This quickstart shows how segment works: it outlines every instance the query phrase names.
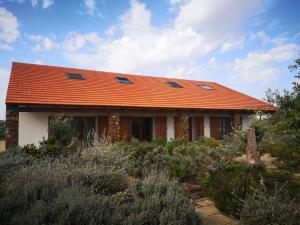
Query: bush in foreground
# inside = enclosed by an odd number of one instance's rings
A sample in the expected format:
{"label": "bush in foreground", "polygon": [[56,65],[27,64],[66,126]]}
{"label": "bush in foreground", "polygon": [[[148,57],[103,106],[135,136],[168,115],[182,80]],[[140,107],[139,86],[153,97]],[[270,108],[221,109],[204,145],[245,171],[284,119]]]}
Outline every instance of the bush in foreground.
{"label": "bush in foreground", "polygon": [[7,225],[14,224],[72,224],[76,225],[95,224],[112,224],[121,225],[156,224],[201,225],[201,220],[193,208],[188,198],[182,190],[177,182],[168,180],[165,176],[153,176],[147,177],[143,180],[135,180],[129,183],[127,174],[128,158],[122,149],[116,144],[110,144],[91,147],[63,157],[49,157],[36,158],[23,152],[11,151],[0,154],[1,179],[0,184],[0,222]]}
{"label": "bush in foreground", "polygon": [[241,212],[241,220],[243,225],[299,225],[300,217],[300,205],[295,203],[295,201],[289,197],[289,195],[284,191],[277,191],[274,193],[269,193],[261,191],[255,191],[253,194],[248,196],[244,202],[244,206]]}
{"label": "bush in foreground", "polygon": [[253,189],[260,187],[260,176],[263,168],[257,167],[251,167],[243,162],[229,161],[224,163],[221,163],[217,166],[212,168],[202,184],[202,187],[207,188],[211,196],[215,202],[217,208],[221,211],[232,215],[238,218],[243,205],[243,201],[247,196],[253,192]]}

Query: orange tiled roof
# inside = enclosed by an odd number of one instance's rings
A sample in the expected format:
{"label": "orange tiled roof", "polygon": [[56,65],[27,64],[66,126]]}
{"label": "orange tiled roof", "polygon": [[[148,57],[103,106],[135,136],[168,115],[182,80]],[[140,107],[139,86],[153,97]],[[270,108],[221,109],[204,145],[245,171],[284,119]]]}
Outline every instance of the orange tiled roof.
{"label": "orange tiled roof", "polygon": [[[147,107],[152,108],[200,109],[209,109],[254,110],[259,109],[268,110],[275,110],[269,104],[223,86],[214,82],[208,82],[156,77],[134,75],[69,68],[13,62],[12,69],[6,99],[6,104],[35,104],[95,106]],[[83,80],[73,80],[69,79],[64,75],[67,73],[81,74],[87,79]],[[132,81],[134,84],[125,84],[119,83],[114,79],[116,76],[125,77]],[[167,85],[166,81],[175,81],[184,88],[174,88]],[[208,85],[215,90],[203,90],[196,85]]]}

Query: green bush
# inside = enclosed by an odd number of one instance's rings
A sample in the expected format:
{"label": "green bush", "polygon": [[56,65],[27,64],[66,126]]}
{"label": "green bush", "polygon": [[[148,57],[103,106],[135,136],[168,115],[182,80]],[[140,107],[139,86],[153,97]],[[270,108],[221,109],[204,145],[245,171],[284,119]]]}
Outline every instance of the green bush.
{"label": "green bush", "polygon": [[129,144],[122,143],[119,147],[124,149],[124,150],[129,156],[129,160],[130,164],[129,169],[129,174],[139,177],[147,176],[147,174],[154,172],[164,172],[170,176],[170,178],[175,178],[181,181],[186,179],[195,175],[199,166],[205,167],[213,160],[219,157],[217,152],[212,150],[206,146],[181,140],[176,140],[176,139],[169,142],[164,146],[153,143],[133,141]]}
{"label": "green bush", "polygon": [[300,205],[298,204],[292,199],[289,196],[285,191],[276,191],[275,193],[271,193],[260,191],[256,191],[248,196],[244,202],[244,206],[241,212],[241,221],[243,225],[299,225],[300,217]]}
{"label": "green bush", "polygon": [[298,202],[300,202],[300,191],[299,193],[300,187],[300,178],[295,176],[294,175],[294,174],[288,171],[276,170],[274,171],[265,171],[263,176],[264,180],[264,183],[266,187],[269,191],[275,192],[279,185],[280,186],[284,186],[285,191],[290,197],[295,199]]}
{"label": "green bush", "polygon": [[176,182],[170,181],[162,176],[154,176],[148,177],[144,180],[134,180],[128,188],[126,179],[127,155],[114,144],[95,146],[65,157],[49,158],[34,158],[23,152],[15,151],[0,153],[0,165],[2,178],[0,182],[0,221],[4,224],[31,224],[35,225],[42,224],[118,224],[122,225],[133,224],[176,224],[180,225],[201,224],[201,220],[193,208],[189,200]]}
{"label": "green bush", "polygon": [[142,181],[136,180],[131,184],[128,190],[128,194],[134,196],[133,203],[124,205],[126,206],[122,209],[126,212],[124,218],[125,219],[124,224],[145,224],[154,225],[159,224],[163,225],[172,224],[201,225],[202,223],[200,217],[195,211],[186,195],[175,181],[170,181],[162,176],[151,176]]}
{"label": "green bush", "polygon": [[260,180],[263,168],[258,166],[259,167],[252,167],[243,162],[230,161],[222,163],[212,167],[208,175],[204,180],[202,186],[206,186],[218,209],[223,212],[228,213],[234,216],[239,217],[240,211],[243,205],[242,200],[246,198],[254,189],[260,187]]}
{"label": "green bush", "polygon": [[277,158],[278,166],[294,171],[300,171],[300,147],[299,143],[293,140],[293,139],[291,140],[277,140],[275,143],[267,144],[264,147],[266,152],[269,152],[272,156]]}
{"label": "green bush", "polygon": [[5,138],[5,128],[4,127],[0,127],[0,140]]}
{"label": "green bush", "polygon": [[211,148],[215,148],[219,146],[219,143],[214,138],[200,137],[197,141],[198,144],[204,147]]}

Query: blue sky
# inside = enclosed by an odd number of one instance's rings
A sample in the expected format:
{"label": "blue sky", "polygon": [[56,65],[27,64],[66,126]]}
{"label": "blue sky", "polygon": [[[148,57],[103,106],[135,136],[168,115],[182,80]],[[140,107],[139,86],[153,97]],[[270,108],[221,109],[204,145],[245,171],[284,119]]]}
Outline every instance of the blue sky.
{"label": "blue sky", "polygon": [[300,1],[288,0],[149,0],[82,0],[74,1],[52,0],[0,0],[0,119],[5,119],[5,98],[7,85],[12,62],[15,61],[64,66],[110,71],[183,78],[201,80],[215,81],[255,97],[262,99],[267,88],[278,89],[289,88],[294,74],[290,73],[287,68],[299,56],[300,36]]}

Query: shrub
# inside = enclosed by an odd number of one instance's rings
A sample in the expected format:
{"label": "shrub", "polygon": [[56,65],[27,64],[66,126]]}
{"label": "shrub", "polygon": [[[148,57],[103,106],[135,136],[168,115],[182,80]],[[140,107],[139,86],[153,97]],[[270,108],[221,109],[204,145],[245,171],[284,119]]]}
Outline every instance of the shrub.
{"label": "shrub", "polygon": [[261,191],[256,191],[251,195],[248,196],[244,202],[244,206],[241,212],[241,218],[242,224],[247,225],[298,225],[300,220],[300,205],[295,203],[293,199],[291,199],[285,191],[279,190],[274,193],[270,193]]}
{"label": "shrub", "polygon": [[[214,199],[216,206],[219,210],[223,212],[228,213],[239,218],[239,214],[242,207],[242,200],[246,198],[253,190],[253,188],[260,188],[260,180],[262,171],[262,167],[249,167],[246,163],[242,162],[229,161],[227,162],[218,164],[216,167],[212,167],[208,175],[204,181],[212,198]],[[204,184],[201,185],[204,186]]]}
{"label": "shrub", "polygon": [[159,224],[163,225],[170,224],[175,224],[198,225],[202,224],[199,215],[195,211],[186,195],[175,181],[170,181],[166,178],[162,176],[151,176],[142,181],[138,180],[134,181],[130,186],[128,190],[128,194],[134,196],[133,203],[129,204],[123,205],[123,210],[126,214],[122,217],[125,219],[124,224],[145,224],[154,225]]}
{"label": "shrub", "polygon": [[5,127],[0,127],[0,140],[5,138]]}
{"label": "shrub", "polygon": [[167,142],[165,146],[166,148],[169,152],[172,152],[173,149],[179,146],[183,146],[182,145],[186,146],[188,142],[186,140],[182,139],[172,139],[172,140]]}
{"label": "shrub", "polygon": [[219,144],[214,138],[200,137],[197,141],[198,144],[204,147],[211,148],[215,148],[219,146]]}
{"label": "shrub", "polygon": [[281,167],[289,169],[289,170],[300,171],[300,147],[299,143],[293,140],[293,139],[291,140],[277,140],[275,143],[267,144],[264,147],[272,156],[277,158],[278,165]]}

